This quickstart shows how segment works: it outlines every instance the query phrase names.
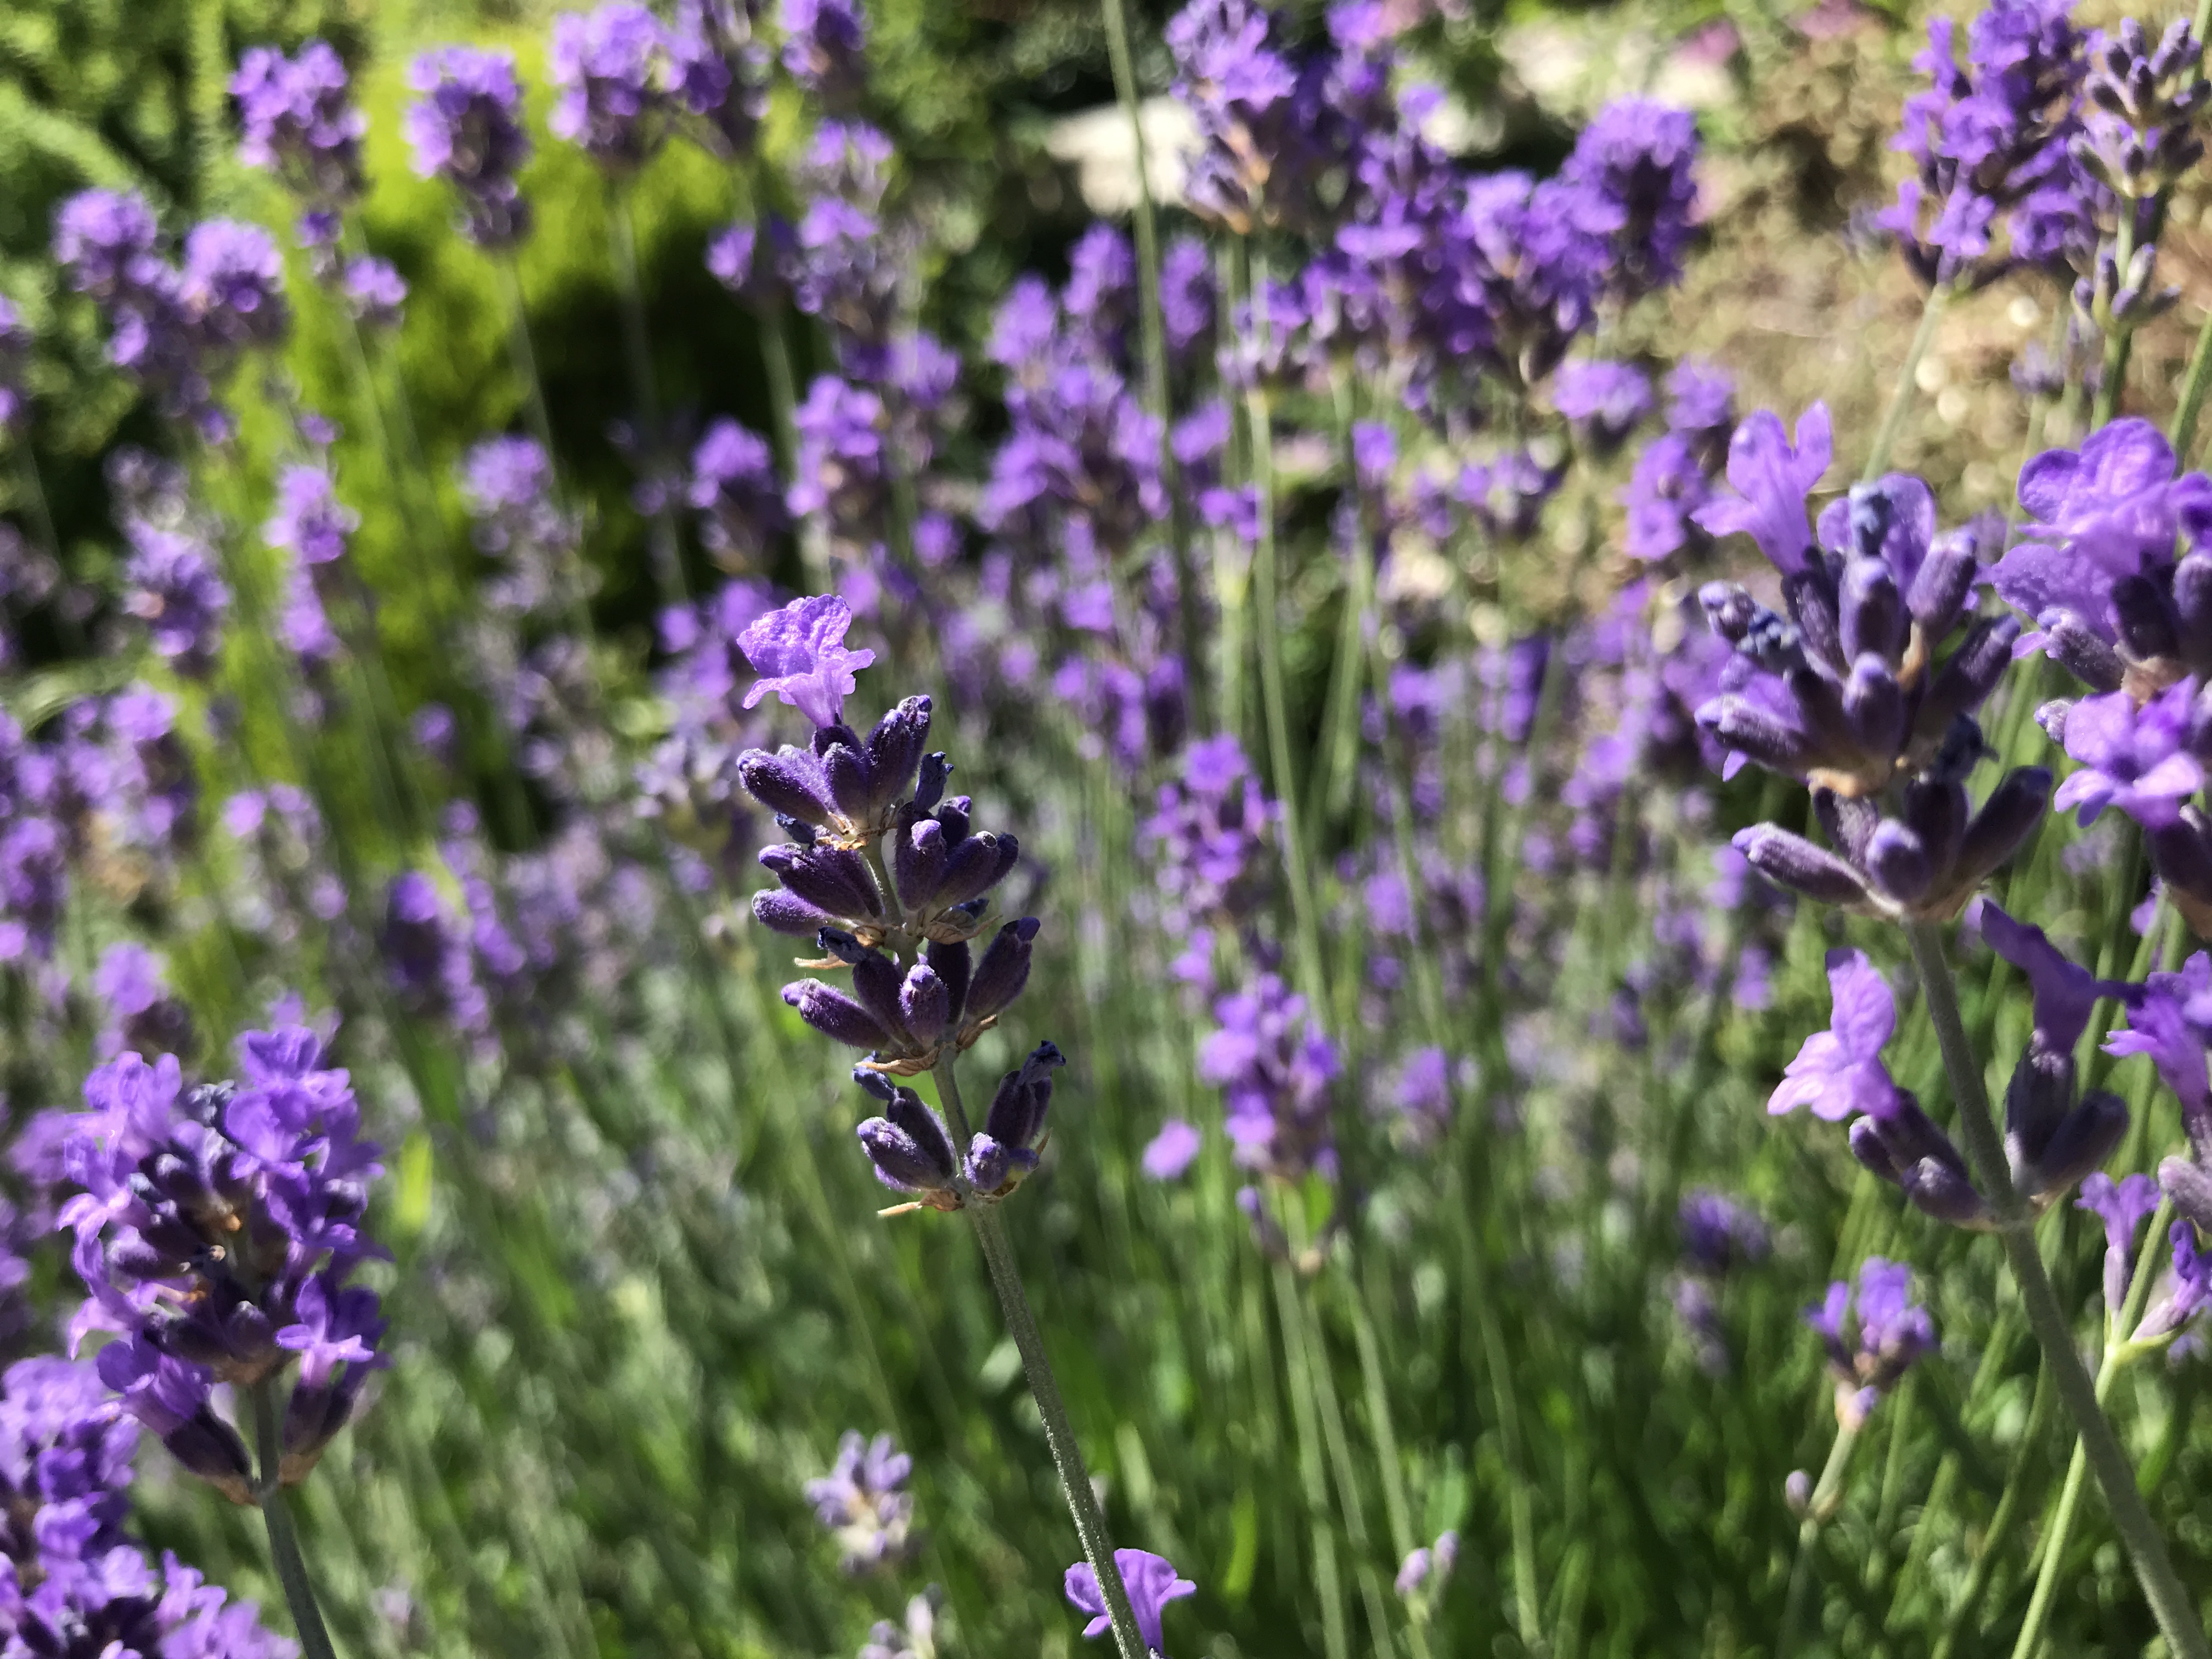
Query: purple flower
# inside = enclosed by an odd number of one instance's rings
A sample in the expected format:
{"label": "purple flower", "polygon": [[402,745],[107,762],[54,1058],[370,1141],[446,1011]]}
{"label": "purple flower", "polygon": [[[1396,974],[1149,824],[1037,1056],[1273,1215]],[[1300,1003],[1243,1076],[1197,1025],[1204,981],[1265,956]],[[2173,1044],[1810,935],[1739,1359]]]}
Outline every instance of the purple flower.
{"label": "purple flower", "polygon": [[686,499],[699,514],[701,540],[726,569],[756,566],[767,556],[774,538],[787,523],[785,506],[776,477],[774,453],[765,441],[727,417],[714,422],[694,450]]}
{"label": "purple flower", "polygon": [[1221,997],[1213,1006],[1218,1025],[1200,1044],[1196,1067],[1201,1081],[1224,1088],[1228,1131],[1240,1164],[1295,1180],[1313,1170],[1332,1178],[1337,1164],[1332,1133],[1329,1089],[1341,1066],[1335,1048],[1308,1018],[1305,999],[1289,992],[1277,975],[1261,974],[1249,991]]}
{"label": "purple flower", "polygon": [[1690,235],[1697,189],[1693,170],[1698,150],[1694,119],[1688,112],[1631,97],[1610,104],[1598,112],[1580,134],[1560,175],[1568,185],[1580,188],[1585,221],[1606,237],[1613,264],[1608,286],[1626,300],[1679,281]]}
{"label": "purple flower", "polygon": [[276,173],[295,195],[325,211],[346,208],[363,192],[359,142],[367,131],[367,118],[348,100],[349,73],[336,51],[323,40],[313,39],[290,59],[270,46],[253,47],[242,56],[228,89],[238,103],[242,134],[239,155],[245,165]]}
{"label": "purple flower", "polygon": [[279,342],[289,324],[283,293],[283,262],[273,240],[258,226],[228,220],[210,220],[197,225],[185,236],[180,296],[188,312],[213,340],[231,347],[267,346]]}
{"label": "purple flower", "polygon": [[373,330],[393,328],[400,323],[402,308],[410,290],[407,283],[390,261],[366,254],[347,263],[342,274],[341,294],[358,323]]}
{"label": "purple flower", "polygon": [[1225,733],[1191,744],[1185,756],[1182,778],[1160,786],[1155,812],[1139,827],[1139,840],[1155,860],[1155,885],[1164,902],[1163,921],[1171,934],[1186,939],[1212,926],[1240,927],[1254,916],[1266,895],[1266,839],[1279,810],[1265,796],[1234,735]]}
{"label": "purple flower", "polygon": [[80,192],[65,199],[57,212],[52,251],[57,262],[65,270],[74,289],[99,300],[112,299],[149,284],[158,259],[159,230],[153,211],[143,198],[137,194],[94,190]]}
{"label": "purple flower", "polygon": [[2157,1210],[2161,1198],[2157,1182],[2147,1174],[2130,1174],[2118,1184],[2100,1170],[2083,1180],[2076,1207],[2097,1215],[2104,1224],[2107,1243],[2104,1264],[2103,1285],[2108,1318],[2116,1320],[2125,1301],[2133,1273],[2135,1240],[2144,1222]]}
{"label": "purple flower", "polygon": [[1693,1267],[1717,1278],[1735,1266],[1763,1260],[1770,1249],[1769,1229],[1756,1212],[1741,1202],[1702,1188],[1686,1194],[1679,1207],[1678,1222],[1684,1253]]}
{"label": "purple flower", "polygon": [[331,1339],[293,1382],[284,1419],[283,1480],[301,1480],[348,1417],[369,1370],[384,1362],[373,1352],[374,1292],[343,1288],[356,1263],[379,1251],[362,1229],[369,1187],[381,1172],[376,1146],[358,1138],[359,1111],[345,1072],[324,1068],[320,1038],[299,1027],[245,1035],[240,1042],[240,1082],[184,1088],[176,1060],[167,1055],[155,1066],[130,1054],[92,1073],[64,1161],[80,1193],[63,1206],[59,1220],[75,1233],[74,1261],[91,1294],[73,1328],[116,1330],[131,1340],[102,1352],[101,1376],[125,1394],[127,1407],[198,1473],[232,1459],[243,1474],[244,1452],[204,1408],[205,1388],[216,1378],[245,1387],[282,1374],[292,1358],[285,1328],[307,1322]]}
{"label": "purple flower", "polygon": [[1871,1256],[1862,1265],[1855,1296],[1850,1284],[1840,1280],[1832,1285],[1823,1303],[1806,1310],[1806,1322],[1821,1337],[1836,1386],[1836,1408],[1839,1422],[1853,1427],[1864,1422],[1881,1398],[1936,1341],[1933,1322],[1925,1310],[1911,1304],[1910,1267]]}
{"label": "purple flower", "polygon": [[1794,443],[1785,438],[1780,420],[1769,411],[1757,411],[1737,428],[1729,445],[1726,477],[1735,495],[1715,500],[1691,515],[1695,523],[1714,535],[1748,532],[1771,562],[1787,577],[1804,568],[1814,544],[1807,522],[1806,497],[1829,466],[1832,454],[1830,417],[1825,403],[1814,402],[1798,420]]}
{"label": "purple flower", "polygon": [[2087,1026],[2096,1001],[2102,997],[2128,998],[2132,987],[2097,979],[2051,944],[2041,928],[2016,921],[1993,901],[1981,901],[1976,920],[1983,936],[1999,956],[2028,976],[2033,1002],[2033,1038],[2051,1054],[2069,1054]]}
{"label": "purple flower", "polygon": [[304,566],[317,567],[331,564],[344,557],[347,537],[359,526],[359,515],[338,501],[333,480],[325,468],[313,465],[296,465],[287,467],[279,477],[276,512],[263,527],[264,538],[270,546],[292,552]]}
{"label": "purple flower", "polygon": [[628,0],[610,0],[587,14],[563,13],[554,21],[549,62],[550,77],[559,93],[548,125],[555,135],[577,143],[602,167],[619,173],[633,170],[652,157],[665,140],[672,112],[669,33],[650,9]]}
{"label": "purple flower", "polygon": [[1179,1179],[1202,1151],[1203,1137],[1196,1127],[1182,1120],[1177,1119],[1168,1121],[1143,1150],[1139,1164],[1145,1175],[1152,1180],[1166,1182]]}
{"label": "purple flower", "polygon": [[15,304],[0,297],[0,436],[18,437],[28,425],[32,404],[26,380],[35,338]]}
{"label": "purple flower", "polygon": [[1713,497],[1713,484],[1691,440],[1670,431],[1652,441],[1640,453],[1629,482],[1617,498],[1628,512],[1623,549],[1632,557],[1650,562],[1665,559],[1691,544],[1698,514]]}
{"label": "purple flower", "polygon": [[422,53],[410,65],[408,85],[421,97],[409,106],[402,124],[413,153],[413,170],[420,176],[442,178],[461,198],[463,234],[481,246],[508,248],[526,236],[531,221],[516,180],[532,148],[522,121],[522,94],[512,53],[453,46]]}
{"label": "purple flower", "polygon": [[912,1457],[898,1451],[890,1434],[879,1434],[866,1441],[857,1432],[848,1431],[842,1437],[837,1457],[830,1474],[805,1482],[804,1492],[821,1525],[832,1533],[842,1550],[842,1567],[850,1574],[898,1565],[915,1547],[910,1534],[914,1500],[905,1486],[912,1468]]}
{"label": "purple flower", "polygon": [[786,40],[780,58],[785,69],[801,87],[833,109],[846,106],[858,98],[866,85],[866,18],[857,0],[782,0],[777,20]]}
{"label": "purple flower", "polygon": [[1837,1122],[1856,1113],[1881,1116],[1890,1113],[1899,1094],[1880,1055],[1895,1030],[1895,1001],[1887,981],[1862,951],[1841,949],[1829,951],[1826,963],[1832,998],[1832,1028],[1808,1037],[1769,1101],[1768,1112],[1783,1115],[1806,1103],[1822,1119]]}
{"label": "purple flower", "polygon": [[2141,995],[2124,1004],[2128,1027],[2106,1039],[2104,1052],[2118,1056],[2149,1054],[2161,1079],[2180,1102],[2184,1125],[2199,1162],[2212,1167],[2212,1084],[2207,1078],[2207,1037],[2212,1034],[2212,957],[2200,951],[2189,958],[2177,973],[2152,973]]}
{"label": "purple flower", "polygon": [[[1161,1618],[1167,1602],[1195,1594],[1195,1583],[1179,1577],[1174,1567],[1165,1558],[1140,1550],[1125,1548],[1114,1551],[1115,1572],[1120,1576],[1140,1635],[1150,1652],[1166,1659]],[[1095,1638],[1112,1627],[1106,1601],[1096,1573],[1086,1561],[1066,1568],[1064,1588],[1068,1601],[1080,1612],[1091,1615],[1083,1632],[1086,1638]]]}
{"label": "purple flower", "polygon": [[122,525],[133,554],[125,567],[125,609],[146,623],[153,647],[180,676],[203,679],[211,673],[221,649],[222,621],[230,604],[228,590],[216,570],[210,549],[188,529],[167,529],[134,516]]}
{"label": "purple flower", "polygon": [[2176,1220],[2168,1234],[2172,1249],[2172,1276],[2164,1297],[2149,1307],[2132,1340],[2138,1342],[2160,1341],[2173,1335],[2198,1314],[2212,1305],[2212,1253],[2198,1248],[2196,1228],[2189,1219]]}
{"label": "purple flower", "polygon": [[102,1058],[111,1059],[125,1049],[144,1054],[188,1054],[195,1043],[189,1009],[167,990],[160,961],[142,946],[124,941],[106,950],[93,975],[93,990],[107,1009],[108,1019],[94,1046]]}
{"label": "purple flower", "polygon": [[1559,413],[1573,423],[1583,443],[1599,455],[1613,453],[1653,408],[1653,398],[1649,377],[1630,363],[1588,360],[1563,364],[1553,380],[1553,402]]}
{"label": "purple flower", "polygon": [[2139,708],[2125,690],[2080,700],[2067,714],[2064,729],[2067,753],[2082,766],[2060,783],[2052,803],[2060,811],[2079,808],[2081,824],[2091,824],[2108,806],[2116,806],[2142,826],[2152,830],[2173,822],[2183,802],[2205,785],[2203,764],[2185,747],[2191,735],[2194,684],[2184,681]]}
{"label": "purple flower", "polygon": [[754,621],[739,637],[739,647],[760,678],[745,694],[742,707],[750,709],[772,692],[786,705],[797,708],[820,728],[841,726],[844,698],[856,690],[855,672],[875,660],[873,650],[850,651],[842,643],[853,619],[850,605],[835,595],[799,599]]}
{"label": "purple flower", "polygon": [[1929,23],[1929,47],[1914,64],[1931,78],[1931,88],[1908,100],[1895,148],[1913,157],[1917,171],[1901,183],[1896,204],[1876,217],[1876,224],[1900,237],[1908,264],[1924,283],[1978,285],[2004,269],[1990,257],[1997,214],[2021,207],[2011,225],[2015,252],[2037,251],[2032,199],[2065,188],[2072,172],[2066,148],[2075,92],[2084,73],[2080,34],[2072,23],[2070,0],[1995,0],[1970,25],[1968,64],[1962,68],[1954,58],[1954,24],[1947,17]]}

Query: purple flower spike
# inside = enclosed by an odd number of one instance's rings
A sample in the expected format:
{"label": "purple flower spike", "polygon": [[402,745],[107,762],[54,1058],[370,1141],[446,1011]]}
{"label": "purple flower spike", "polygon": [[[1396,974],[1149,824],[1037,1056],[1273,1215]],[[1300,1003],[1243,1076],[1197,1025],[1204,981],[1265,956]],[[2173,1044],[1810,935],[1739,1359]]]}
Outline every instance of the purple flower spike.
{"label": "purple flower spike", "polygon": [[[1115,1550],[1115,1567],[1121,1578],[1140,1633],[1150,1652],[1166,1659],[1161,1620],[1167,1602],[1195,1594],[1195,1583],[1179,1577],[1172,1564],[1164,1558],[1141,1550],[1125,1548]],[[1095,1638],[1112,1628],[1106,1601],[1093,1568],[1086,1562],[1071,1565],[1065,1574],[1065,1591],[1069,1601],[1079,1611],[1092,1615],[1083,1631],[1085,1638]]]}
{"label": "purple flower spike", "polygon": [[2066,717],[2064,733],[2066,752],[2083,767],[2061,782],[2052,801],[2057,811],[2080,809],[2080,823],[2087,827],[2108,806],[2115,806],[2148,830],[2174,823],[2183,802],[2205,785],[2203,764],[2185,746],[2190,738],[2195,686],[2184,681],[2140,708],[2124,690],[2076,702]]}
{"label": "purple flower spike", "polygon": [[1856,1291],[1845,1281],[1832,1283],[1823,1303],[1805,1311],[1806,1322],[1821,1337],[1836,1386],[1836,1408],[1839,1423],[1850,1426],[1863,1425],[1880,1401],[1936,1341],[1932,1318],[1911,1301],[1911,1270],[1906,1265],[1870,1256],[1862,1266]]}
{"label": "purple flower spike", "polygon": [[2157,1182],[2146,1174],[2131,1174],[2118,1183],[2100,1171],[2084,1179],[2075,1207],[2097,1215],[2104,1225],[2108,1243],[2104,1263],[2103,1288],[2109,1318],[2117,1319],[2126,1297],[2132,1273],[2136,1237],[2144,1223],[2157,1209],[2161,1198]]}
{"label": "purple flower spike", "polygon": [[1649,377],[1631,364],[1612,362],[1574,362],[1561,366],[1553,380],[1554,405],[1574,426],[1583,444],[1600,456],[1612,454],[1652,409],[1654,401]]}
{"label": "purple flower spike", "polygon": [[866,88],[866,19],[856,0],[783,0],[777,20],[786,39],[781,58],[787,71],[804,88],[834,108],[849,104]]}
{"label": "purple flower spike", "polygon": [[1833,459],[1831,421],[1826,404],[1816,402],[1807,409],[1796,425],[1794,442],[1785,438],[1780,418],[1765,410],[1756,412],[1737,428],[1729,445],[1726,478],[1737,495],[1711,502],[1692,515],[1697,525],[1717,536],[1741,531],[1751,535],[1766,557],[1786,577],[1803,569],[1814,544],[1807,520],[1806,499]]}
{"label": "purple flower spike", "polygon": [[611,0],[587,14],[563,13],[554,22],[549,62],[550,78],[560,93],[548,123],[554,134],[580,145],[597,163],[611,172],[631,172],[651,158],[665,140],[674,112],[670,33],[650,9],[626,0]]}
{"label": "purple flower spike", "polygon": [[2166,1296],[2148,1309],[2133,1340],[2141,1342],[2164,1340],[2175,1334],[2212,1304],[2212,1254],[2198,1247],[2196,1229],[2189,1219],[2177,1220],[2169,1231],[2173,1277]]}
{"label": "purple flower spike", "polygon": [[1895,1030],[1895,1000],[1887,981],[1862,951],[1836,949],[1827,955],[1827,970],[1833,998],[1831,1029],[1808,1037],[1768,1103],[1770,1114],[1784,1115],[1806,1103],[1822,1119],[1837,1122],[1856,1112],[1881,1117],[1890,1112],[1899,1094],[1880,1055]]}
{"label": "purple flower spike", "polygon": [[409,86],[420,96],[407,110],[402,125],[412,150],[413,170],[420,176],[442,178],[461,199],[463,234],[480,246],[509,248],[528,234],[529,210],[519,190],[518,175],[532,146],[523,123],[523,98],[512,53],[455,46],[440,48],[416,58],[410,70]]}
{"label": "purple flower spike", "polygon": [[245,165],[276,173],[296,196],[324,212],[344,208],[363,191],[359,143],[367,131],[367,117],[348,100],[349,76],[343,60],[327,42],[311,39],[290,58],[268,46],[251,48],[242,56],[228,89],[238,103],[242,133],[239,158]]}
{"label": "purple flower spike", "polygon": [[738,647],[760,678],[746,693],[742,706],[750,709],[772,692],[784,703],[798,708],[819,728],[831,728],[842,724],[843,699],[856,690],[855,672],[874,662],[873,650],[850,651],[842,643],[853,621],[852,609],[842,597],[822,595],[801,599],[756,620],[739,635]]}

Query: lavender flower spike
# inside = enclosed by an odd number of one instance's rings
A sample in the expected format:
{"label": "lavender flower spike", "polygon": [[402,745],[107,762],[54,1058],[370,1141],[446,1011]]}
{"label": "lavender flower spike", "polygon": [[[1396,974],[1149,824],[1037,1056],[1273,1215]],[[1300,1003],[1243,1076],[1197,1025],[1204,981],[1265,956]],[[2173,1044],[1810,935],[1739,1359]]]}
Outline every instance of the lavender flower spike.
{"label": "lavender flower spike", "polygon": [[742,706],[751,709],[771,693],[806,715],[817,727],[829,728],[842,725],[843,698],[856,690],[855,672],[873,664],[875,653],[871,650],[851,651],[842,642],[854,618],[850,605],[842,598],[824,595],[803,598],[754,621],[739,636],[738,646],[760,678],[746,693]]}
{"label": "lavender flower spike", "polygon": [[1836,1386],[1836,1410],[1839,1424],[1850,1429],[1863,1425],[1884,1395],[1892,1389],[1914,1362],[1936,1343],[1933,1322],[1927,1311],[1911,1302],[1911,1269],[1904,1264],[1870,1256],[1862,1266],[1856,1291],[1844,1280],[1832,1283],[1822,1304],[1806,1310],[1806,1322],[1822,1339]]}
{"label": "lavender flower spike", "polygon": [[1780,1116],[1809,1103],[1816,1116],[1838,1122],[1855,1113],[1881,1115],[1889,1110],[1899,1092],[1881,1057],[1881,1050],[1895,1031],[1895,1001],[1887,982],[1861,951],[1840,949],[1829,952],[1826,963],[1832,999],[1832,1028],[1808,1037],[1769,1101],[1768,1112]]}
{"label": "lavender flower spike", "polygon": [[[1166,1659],[1161,1619],[1167,1602],[1195,1594],[1196,1583],[1179,1577],[1172,1564],[1163,1557],[1139,1549],[1123,1548],[1114,1551],[1115,1565],[1127,1595],[1139,1631],[1150,1652]],[[1079,1610],[1091,1615],[1083,1632],[1085,1638],[1096,1638],[1111,1627],[1106,1603],[1094,1569],[1086,1562],[1071,1565],[1065,1574],[1065,1592],[1069,1601]]]}
{"label": "lavender flower spike", "polygon": [[814,1505],[818,1521],[841,1544],[844,1571],[855,1574],[896,1564],[911,1553],[910,1531],[914,1499],[904,1486],[912,1469],[912,1457],[899,1451],[890,1433],[865,1441],[858,1432],[848,1431],[841,1437],[838,1456],[829,1475],[808,1481],[803,1489],[807,1501]]}
{"label": "lavender flower spike", "polygon": [[526,236],[531,222],[527,206],[516,179],[532,147],[523,122],[522,94],[512,53],[453,46],[417,56],[410,69],[409,85],[420,97],[408,108],[402,125],[412,150],[412,168],[419,176],[443,178],[462,200],[462,233],[480,246],[508,248]]}

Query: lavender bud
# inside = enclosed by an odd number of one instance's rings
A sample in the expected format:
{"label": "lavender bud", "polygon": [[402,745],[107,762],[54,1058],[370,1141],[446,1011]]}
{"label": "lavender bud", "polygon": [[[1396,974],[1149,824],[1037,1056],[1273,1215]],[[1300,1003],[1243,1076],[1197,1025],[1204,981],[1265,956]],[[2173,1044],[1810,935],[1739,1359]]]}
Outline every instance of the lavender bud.
{"label": "lavender bud", "polygon": [[848,995],[817,980],[807,980],[784,986],[781,994],[784,1001],[797,1011],[807,1024],[835,1041],[872,1051],[891,1047],[891,1036],[870,1012]]}
{"label": "lavender bud", "polygon": [[1740,832],[1731,842],[1753,866],[1778,884],[1822,902],[1849,906],[1864,904],[1869,895],[1861,877],[1843,860],[1802,837],[1772,824],[1760,824]]}
{"label": "lavender bud", "polygon": [[966,1022],[971,1026],[1003,1011],[1019,996],[1029,974],[1032,944],[1041,923],[1036,919],[1024,917],[1001,926],[977,964],[969,991]]}

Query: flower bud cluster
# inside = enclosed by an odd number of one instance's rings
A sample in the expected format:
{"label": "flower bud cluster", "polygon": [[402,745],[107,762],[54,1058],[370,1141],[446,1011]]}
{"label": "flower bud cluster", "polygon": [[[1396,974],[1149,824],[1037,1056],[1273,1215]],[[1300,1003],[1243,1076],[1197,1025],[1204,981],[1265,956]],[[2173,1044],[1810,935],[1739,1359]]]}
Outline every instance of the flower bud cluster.
{"label": "flower bud cluster", "polygon": [[60,1223],[75,1233],[73,1260],[90,1293],[74,1328],[119,1334],[98,1356],[99,1374],[185,1466],[240,1503],[253,1497],[252,1468],[239,1435],[212,1408],[214,1384],[261,1385],[298,1366],[283,1415],[282,1480],[301,1480],[351,1413],[370,1372],[389,1362],[376,1348],[385,1329],[375,1291],[347,1282],[360,1261],[381,1253],[361,1230],[369,1186],[381,1172],[376,1145],[358,1138],[359,1112],[345,1072],[325,1068],[320,1038],[297,1027],[245,1036],[240,1046],[243,1082],[185,1086],[173,1055],[151,1065],[131,1053],[93,1073],[64,1156],[68,1176],[82,1190],[61,1208]]}

